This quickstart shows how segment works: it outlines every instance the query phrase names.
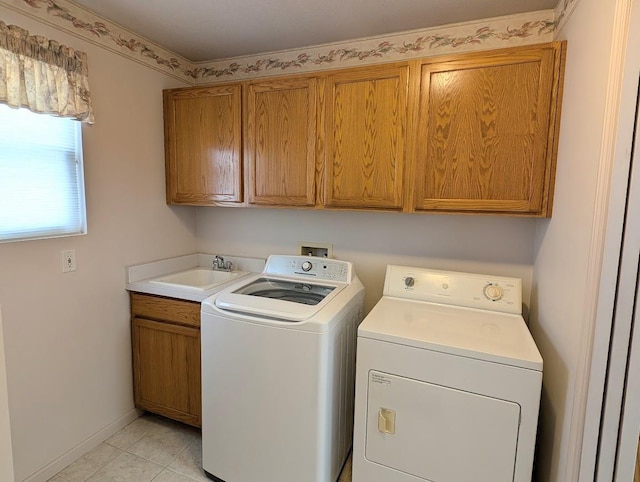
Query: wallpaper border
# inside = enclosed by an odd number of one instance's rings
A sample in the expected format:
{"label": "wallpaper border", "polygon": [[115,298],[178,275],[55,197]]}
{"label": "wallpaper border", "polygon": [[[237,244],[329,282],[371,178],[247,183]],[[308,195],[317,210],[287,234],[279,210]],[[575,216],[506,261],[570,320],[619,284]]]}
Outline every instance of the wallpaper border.
{"label": "wallpaper border", "polygon": [[309,72],[331,68],[338,68],[454,53],[531,44],[551,41],[561,21],[565,20],[580,0],[561,0],[555,10],[546,10],[422,29],[334,43],[206,62],[193,62],[68,0],[0,0],[0,4],[72,34],[78,37],[191,84],[210,83],[284,74]]}

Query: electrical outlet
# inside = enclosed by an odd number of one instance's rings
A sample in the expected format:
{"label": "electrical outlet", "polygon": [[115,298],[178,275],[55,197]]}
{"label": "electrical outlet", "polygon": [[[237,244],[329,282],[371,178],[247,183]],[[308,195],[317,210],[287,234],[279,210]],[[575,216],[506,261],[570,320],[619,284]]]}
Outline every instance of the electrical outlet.
{"label": "electrical outlet", "polygon": [[69,272],[76,271],[76,256],[75,249],[71,249],[62,251],[62,272]]}

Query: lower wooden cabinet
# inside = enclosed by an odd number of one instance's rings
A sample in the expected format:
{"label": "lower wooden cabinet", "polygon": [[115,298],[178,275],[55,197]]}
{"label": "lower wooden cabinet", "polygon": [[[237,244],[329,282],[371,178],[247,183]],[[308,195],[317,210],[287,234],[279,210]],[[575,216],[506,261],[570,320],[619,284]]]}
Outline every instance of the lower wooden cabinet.
{"label": "lower wooden cabinet", "polygon": [[197,427],[201,427],[200,311],[200,303],[135,293],[131,293],[132,333],[134,396],[136,407]]}

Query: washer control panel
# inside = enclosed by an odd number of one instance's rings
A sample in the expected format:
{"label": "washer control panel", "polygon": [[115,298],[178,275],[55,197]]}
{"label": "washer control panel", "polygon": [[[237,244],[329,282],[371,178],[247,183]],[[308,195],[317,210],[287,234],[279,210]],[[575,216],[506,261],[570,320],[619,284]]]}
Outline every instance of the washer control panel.
{"label": "washer control panel", "polygon": [[384,291],[384,296],[389,296],[419,300],[517,314],[522,314],[522,283],[520,278],[499,277],[488,275],[417,268],[389,265],[386,272]]}
{"label": "washer control panel", "polygon": [[317,257],[303,256],[271,255],[268,259],[263,272],[266,273],[286,276],[310,278],[320,280],[343,282],[351,282],[352,276],[352,266],[350,262]]}

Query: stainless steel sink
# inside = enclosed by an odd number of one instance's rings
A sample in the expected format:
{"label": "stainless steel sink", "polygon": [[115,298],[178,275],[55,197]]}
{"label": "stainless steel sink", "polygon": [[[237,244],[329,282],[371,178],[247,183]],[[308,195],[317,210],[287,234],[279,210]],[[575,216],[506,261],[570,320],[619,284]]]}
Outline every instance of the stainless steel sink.
{"label": "stainless steel sink", "polygon": [[223,284],[234,279],[238,278],[247,274],[247,272],[239,271],[226,272],[222,271],[216,271],[206,268],[195,268],[149,280],[150,283],[154,283],[183,288],[188,288],[200,290],[206,290],[211,289],[218,285]]}

